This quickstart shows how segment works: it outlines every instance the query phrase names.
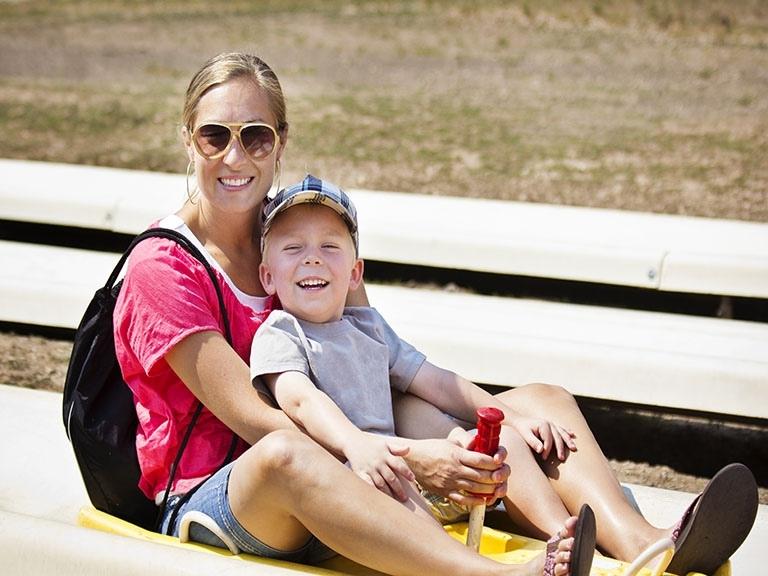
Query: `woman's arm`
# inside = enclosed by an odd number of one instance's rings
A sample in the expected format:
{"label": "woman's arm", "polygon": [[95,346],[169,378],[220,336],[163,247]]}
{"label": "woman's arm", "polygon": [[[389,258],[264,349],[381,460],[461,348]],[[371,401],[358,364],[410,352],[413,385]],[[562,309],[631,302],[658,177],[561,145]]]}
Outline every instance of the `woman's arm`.
{"label": "woman's arm", "polygon": [[502,446],[493,457],[468,450],[464,447],[445,439],[457,426],[456,422],[434,406],[414,395],[394,392],[393,405],[395,415],[396,431],[401,441],[407,443],[409,451],[405,459],[421,486],[430,491],[452,499],[461,504],[470,505],[480,504],[483,499],[470,497],[464,491],[492,495],[498,499],[506,494],[506,481],[510,473],[510,467],[504,463],[506,452]]}
{"label": "woman's arm", "polygon": [[290,418],[306,431],[308,435],[332,453],[348,461],[352,469],[356,474],[382,491],[400,500],[405,500],[407,495],[400,481],[399,475],[410,481],[415,478],[400,456],[408,451],[391,448],[383,436],[362,432],[344,413],[327,394],[316,387],[306,374],[296,371],[287,371],[282,373],[263,375],[264,379],[280,406]]}
{"label": "woman's arm", "polygon": [[276,430],[297,427],[283,411],[275,407],[270,400],[251,385],[248,366],[230,346],[220,333],[213,331],[205,331],[192,334],[179,342],[164,356],[169,365],[195,396],[218,418],[230,429],[250,444],[254,444],[268,433]]}

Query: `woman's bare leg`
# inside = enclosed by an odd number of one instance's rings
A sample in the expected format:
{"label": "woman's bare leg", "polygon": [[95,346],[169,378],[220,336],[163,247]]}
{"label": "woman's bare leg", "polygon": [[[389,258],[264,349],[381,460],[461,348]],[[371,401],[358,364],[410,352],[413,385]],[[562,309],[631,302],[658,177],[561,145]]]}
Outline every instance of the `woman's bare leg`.
{"label": "woman's bare leg", "polygon": [[[436,524],[416,516],[399,503],[365,483],[306,436],[294,431],[280,431],[268,435],[237,460],[230,477],[229,498],[234,514],[247,530],[267,545],[286,550],[296,549],[305,543],[311,532],[335,550],[357,562],[389,574],[422,574],[453,573],[488,576],[496,574],[541,575],[543,563],[541,555],[526,565],[503,565],[476,554],[449,536]],[[558,554],[561,561],[567,561],[573,541],[567,537],[562,543]],[[572,535],[573,520],[569,520],[564,536]],[[561,565],[557,573],[566,573]]]}
{"label": "woman's bare leg", "polygon": [[[577,451],[569,454],[565,462],[559,462],[555,456],[540,464],[556,493],[569,511],[578,510],[582,503],[588,503],[594,510],[597,523],[597,543],[606,553],[621,560],[630,561],[649,544],[667,535],[669,531],[653,527],[629,504],[609,464],[571,394],[559,387],[542,384],[532,384],[501,393],[497,397],[516,411],[524,415],[545,418],[562,426],[575,434]],[[518,487],[519,475],[514,474],[515,464],[510,479],[510,496],[515,503],[530,501],[536,502],[537,494],[524,484]]]}

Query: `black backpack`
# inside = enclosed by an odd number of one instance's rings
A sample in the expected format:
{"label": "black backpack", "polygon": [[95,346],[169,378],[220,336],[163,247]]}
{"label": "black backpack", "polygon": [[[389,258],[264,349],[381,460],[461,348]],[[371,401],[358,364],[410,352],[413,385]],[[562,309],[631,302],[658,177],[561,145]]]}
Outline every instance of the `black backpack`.
{"label": "black backpack", "polygon": [[[148,238],[159,237],[174,240],[204,265],[215,287],[223,320],[225,336],[231,345],[231,332],[221,290],[211,266],[197,248],[182,234],[170,229],[157,228],[147,230],[136,237],[122,256],[103,287],[96,291],[76,331],[63,392],[63,421],[91,502],[98,509],[147,529],[157,529],[167,501],[168,493],[184,450],[202,409],[199,401],[172,466],[164,499],[160,508],[139,489],[140,470],[135,445],[138,420],[131,391],[123,380],[116,356],[113,331],[113,309],[123,281],[114,284],[129,255],[137,244]],[[231,460],[231,448],[225,463]]]}

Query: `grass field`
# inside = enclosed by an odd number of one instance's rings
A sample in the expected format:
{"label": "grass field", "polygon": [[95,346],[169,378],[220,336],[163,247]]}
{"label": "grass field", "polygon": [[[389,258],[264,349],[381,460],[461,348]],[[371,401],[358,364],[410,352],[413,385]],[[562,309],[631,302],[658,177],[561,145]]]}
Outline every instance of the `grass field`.
{"label": "grass field", "polygon": [[183,92],[191,75],[209,56],[224,50],[248,50],[262,55],[278,72],[286,94],[291,126],[283,183],[311,171],[350,187],[496,198],[768,221],[768,3],[763,0],[598,1],[479,2],[469,1],[232,1],[225,3],[188,1],[0,1],[0,156],[178,172],[186,166],[177,131]]}

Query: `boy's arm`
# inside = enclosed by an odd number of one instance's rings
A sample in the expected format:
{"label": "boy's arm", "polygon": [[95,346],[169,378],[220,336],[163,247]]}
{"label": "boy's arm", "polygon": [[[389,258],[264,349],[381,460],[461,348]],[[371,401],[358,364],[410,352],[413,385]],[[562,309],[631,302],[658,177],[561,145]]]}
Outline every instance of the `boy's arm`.
{"label": "boy's arm", "polygon": [[413,474],[402,459],[407,450],[391,448],[383,437],[363,432],[353,424],[327,394],[317,388],[306,374],[295,370],[262,376],[283,411],[312,438],[336,456],[349,461],[351,467],[358,475],[378,488],[400,500],[408,498],[396,474],[413,481]]}
{"label": "boy's arm", "polygon": [[472,422],[476,420],[476,410],[481,407],[488,406],[497,408],[503,412],[505,417],[504,424],[511,426],[522,436],[532,450],[546,458],[554,446],[560,460],[565,458],[566,450],[577,450],[571,433],[557,425],[544,419],[524,417],[489,393],[470,381],[455,373],[425,361],[407,391],[420,397],[448,414],[465,421]]}
{"label": "boy's arm", "polygon": [[463,421],[473,423],[476,419],[475,413],[478,407],[489,406],[501,409],[505,416],[505,423],[509,424],[515,417],[520,416],[498,400],[492,395],[473,383],[453,372],[436,366],[425,360],[415,376],[407,391],[421,398],[437,407],[444,412]]}

